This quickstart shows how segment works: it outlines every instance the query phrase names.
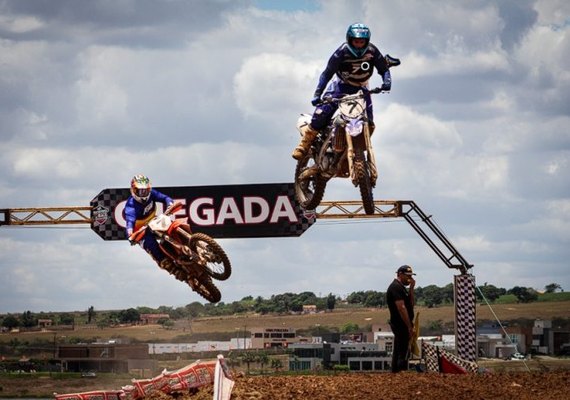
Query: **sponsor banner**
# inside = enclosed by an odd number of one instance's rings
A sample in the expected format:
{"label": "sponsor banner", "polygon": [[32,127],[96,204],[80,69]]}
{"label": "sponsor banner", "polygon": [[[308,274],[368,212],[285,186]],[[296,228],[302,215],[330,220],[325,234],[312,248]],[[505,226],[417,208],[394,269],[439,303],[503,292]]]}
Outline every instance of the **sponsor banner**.
{"label": "sponsor banner", "polygon": [[[314,211],[306,213],[300,206],[295,197],[293,183],[276,183],[270,184],[227,185],[182,187],[159,187],[155,189],[185,204],[184,208],[175,214],[175,218],[187,218],[193,232],[201,232],[215,238],[280,237],[299,236],[315,222],[316,218]],[[103,240],[126,240],[124,206],[130,194],[129,188],[112,188],[101,191],[91,202],[91,227]],[[157,215],[163,211],[160,203],[157,208]]]}
{"label": "sponsor banner", "polygon": [[122,391],[118,390],[102,390],[100,391],[95,391],[76,393],[64,394],[60,394],[54,393],[55,400],[119,400],[122,393]]}

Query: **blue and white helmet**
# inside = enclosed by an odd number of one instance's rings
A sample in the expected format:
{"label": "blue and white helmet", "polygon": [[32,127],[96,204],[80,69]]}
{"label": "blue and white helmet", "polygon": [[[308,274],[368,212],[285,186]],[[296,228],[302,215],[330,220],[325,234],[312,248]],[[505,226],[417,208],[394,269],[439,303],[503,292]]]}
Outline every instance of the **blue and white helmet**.
{"label": "blue and white helmet", "polygon": [[[354,56],[360,57],[367,51],[371,35],[370,29],[364,24],[360,23],[356,23],[349,26],[346,35],[346,41],[349,49]],[[352,39],[365,39],[365,45],[361,48],[358,49],[352,46]]]}

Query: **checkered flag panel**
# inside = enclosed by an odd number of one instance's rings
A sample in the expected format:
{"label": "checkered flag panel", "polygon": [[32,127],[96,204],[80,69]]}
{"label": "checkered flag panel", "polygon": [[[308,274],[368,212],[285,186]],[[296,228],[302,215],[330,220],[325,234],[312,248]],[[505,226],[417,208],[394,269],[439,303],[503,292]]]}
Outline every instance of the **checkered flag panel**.
{"label": "checkered flag panel", "polygon": [[471,361],[475,361],[477,353],[476,338],[476,308],[475,285],[475,276],[468,274],[463,274],[455,276],[454,294],[455,298],[455,314],[456,346],[458,355],[462,358]]}
{"label": "checkered flag panel", "polygon": [[439,365],[439,357],[444,356],[448,361],[461,367],[467,372],[476,373],[478,372],[478,367],[477,363],[462,358],[446,350],[427,342],[422,342],[422,356],[426,364],[427,372],[440,372]]}

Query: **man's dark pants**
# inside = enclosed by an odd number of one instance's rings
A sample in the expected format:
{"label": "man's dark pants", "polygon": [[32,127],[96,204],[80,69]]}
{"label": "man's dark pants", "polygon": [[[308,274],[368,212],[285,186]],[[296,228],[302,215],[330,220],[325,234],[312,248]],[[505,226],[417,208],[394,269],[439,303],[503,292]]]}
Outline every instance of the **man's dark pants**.
{"label": "man's dark pants", "polygon": [[392,358],[392,367],[391,372],[397,372],[409,369],[408,368],[409,346],[410,337],[407,328],[402,329],[395,326],[391,326],[392,330],[394,334],[394,340]]}

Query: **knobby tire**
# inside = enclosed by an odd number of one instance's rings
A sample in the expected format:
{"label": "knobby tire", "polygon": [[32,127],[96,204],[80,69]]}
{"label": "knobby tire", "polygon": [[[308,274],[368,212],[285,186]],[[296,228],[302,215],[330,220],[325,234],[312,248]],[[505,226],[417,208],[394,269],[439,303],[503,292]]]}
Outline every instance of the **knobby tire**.
{"label": "knobby tire", "polygon": [[194,252],[206,263],[197,262],[204,267],[206,273],[213,278],[219,280],[225,280],[229,278],[231,274],[231,263],[227,255],[220,245],[211,237],[202,233],[193,233],[190,239],[190,246],[193,252]]}
{"label": "knobby tire", "polygon": [[372,187],[370,178],[370,174],[367,165],[364,155],[364,150],[355,148],[355,152],[354,163],[353,167],[357,173],[358,179],[358,184],[360,192],[364,210],[367,215],[371,215],[374,214],[375,210]]}
{"label": "knobby tire", "polygon": [[312,158],[310,151],[307,155],[297,162],[295,173],[295,181],[294,179],[295,193],[296,197],[301,207],[306,210],[314,210],[320,203],[324,197],[327,181],[319,176],[318,174],[312,176],[303,182],[300,182],[298,178],[306,168]]}
{"label": "knobby tire", "polygon": [[212,303],[218,303],[221,299],[221,293],[208,275],[202,275],[202,278],[195,278],[195,287],[192,289],[201,296],[208,301]]}

